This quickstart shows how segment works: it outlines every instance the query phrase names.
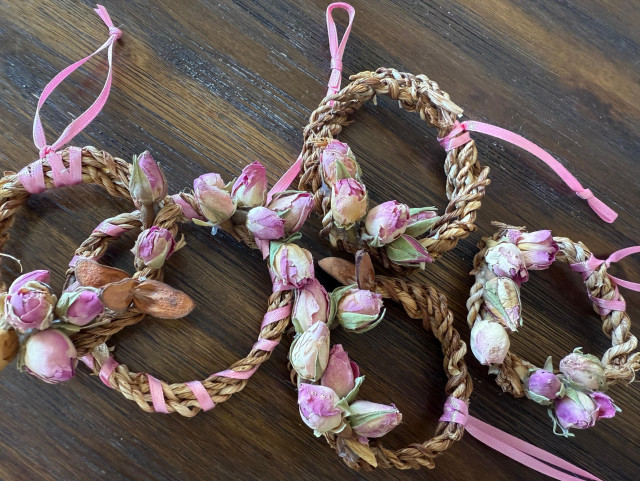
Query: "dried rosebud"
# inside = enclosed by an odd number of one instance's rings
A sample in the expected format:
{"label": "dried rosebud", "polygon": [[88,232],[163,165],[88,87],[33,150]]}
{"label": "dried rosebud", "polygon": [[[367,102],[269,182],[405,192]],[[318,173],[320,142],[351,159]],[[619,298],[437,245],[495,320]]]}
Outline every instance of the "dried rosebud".
{"label": "dried rosebud", "polygon": [[404,233],[409,223],[409,219],[410,215],[408,206],[393,200],[381,204],[371,209],[367,215],[365,221],[365,228],[367,235],[366,239],[371,246],[378,247],[392,242]]}
{"label": "dried rosebud", "polygon": [[24,346],[23,363],[25,371],[49,383],[56,383],[69,380],[74,376],[77,359],[76,349],[68,336],[58,329],[48,329],[29,336]]}
{"label": "dried rosebud", "polygon": [[554,406],[556,419],[566,435],[568,429],[574,428],[579,429],[585,429],[593,426],[598,418],[598,407],[592,398],[587,394],[581,391],[570,388],[568,388],[564,397],[555,400]]}
{"label": "dried rosebud", "polygon": [[338,227],[347,229],[351,227],[364,216],[367,212],[368,197],[365,186],[356,180],[351,178],[348,178],[339,180],[333,184],[331,202],[331,212],[335,223]]}
{"label": "dried rosebud", "polygon": [[267,187],[266,170],[264,166],[259,162],[254,162],[243,168],[242,172],[232,187],[231,194],[238,207],[255,207],[263,204],[266,196]]}
{"label": "dried rosebud", "polygon": [[360,175],[360,168],[351,150],[347,144],[334,139],[330,141],[320,154],[320,161],[322,168],[322,175],[325,183],[330,187],[334,184],[341,178],[351,177],[357,179]]}
{"label": "dried rosebud", "polygon": [[485,260],[489,268],[496,276],[503,277],[508,277],[514,280],[518,285],[528,280],[528,274],[523,256],[521,252],[515,244],[508,242],[501,242],[486,250],[485,256]]}
{"label": "dried rosebud", "polygon": [[511,278],[505,277],[496,277],[485,282],[483,296],[485,302],[484,306],[491,319],[496,321],[503,325],[508,331],[513,332],[517,331],[517,328],[522,326],[520,291],[519,287]]}
{"label": "dried rosebud", "polygon": [[162,267],[167,259],[171,256],[176,249],[176,242],[172,233],[168,230],[154,225],[154,226],[141,232],[131,252],[144,263],[144,265],[151,268],[158,269]]}
{"label": "dried rosebud", "polygon": [[410,215],[405,233],[406,234],[415,238],[419,237],[431,229],[431,228],[439,218],[435,211],[435,207],[426,207],[424,208],[413,208],[408,211]]}
{"label": "dried rosebud", "polygon": [[331,349],[327,366],[322,376],[321,381],[322,385],[332,388],[341,399],[347,396],[356,386],[356,380],[359,376],[359,369],[356,363],[350,360],[347,353],[340,344],[336,344]]}
{"label": "dried rosebud", "polygon": [[307,192],[293,193],[295,194],[277,196],[267,207],[281,216],[285,221],[285,235],[289,235],[296,232],[301,229],[309,215],[312,211],[314,206],[313,196]]}
{"label": "dried rosebud", "polygon": [[391,243],[386,245],[386,251],[390,260],[399,265],[411,267],[415,267],[419,266],[423,269],[425,264],[433,261],[428,251],[414,238],[408,235],[404,234]]}
{"label": "dried rosebud", "polygon": [[236,205],[222,179],[219,174],[210,173],[199,176],[194,182],[194,195],[202,213],[211,224],[218,225],[226,221],[235,213]]}
{"label": "dried rosebud", "polygon": [[285,234],[285,219],[281,218],[277,213],[265,207],[254,207],[247,213],[246,225],[247,229],[257,238],[263,240],[273,240],[282,238]]}
{"label": "dried rosebud", "polygon": [[308,250],[304,249],[293,243],[283,244],[272,243],[270,256],[269,269],[273,285],[274,292],[283,290],[298,289],[302,288],[309,284],[314,278],[314,268],[312,256]]}
{"label": "dried rosebud", "polygon": [[327,325],[322,322],[311,325],[306,331],[301,334],[297,335],[291,345],[289,356],[291,364],[296,371],[302,378],[315,381],[319,380],[327,366],[330,348],[330,334]]}
{"label": "dried rosebud", "polygon": [[547,269],[554,261],[559,248],[557,244],[554,240],[550,230],[542,230],[529,233],[520,231],[515,229],[508,229],[505,236],[509,241],[517,245],[523,255],[527,270],[540,270]]}
{"label": "dried rosebud", "polygon": [[508,333],[502,325],[496,322],[483,319],[475,322],[472,328],[470,338],[470,343],[471,349],[476,359],[484,365],[497,364],[502,364],[508,352],[510,345],[510,341]]}
{"label": "dried rosebud", "polygon": [[317,279],[313,279],[310,283],[300,289],[296,290],[296,296],[292,314],[292,321],[297,333],[305,332],[313,324],[320,322],[326,322],[329,314],[329,297],[326,290]]}
{"label": "dried rosebud", "polygon": [[358,333],[366,332],[376,326],[384,317],[383,303],[381,294],[364,289],[360,289],[356,286],[349,286],[336,290],[332,295],[332,302],[336,304],[335,316],[340,324],[345,330]]}
{"label": "dried rosebud", "polygon": [[15,357],[19,349],[19,341],[17,333],[14,329],[0,329],[0,370],[4,369]]}
{"label": "dried rosebud", "polygon": [[98,290],[93,288],[81,288],[71,292],[64,292],[57,303],[55,313],[62,320],[69,323],[80,326],[86,326],[104,314],[104,307],[99,297]]}
{"label": "dried rosebud", "polygon": [[152,157],[149,151],[145,151],[140,156],[134,156],[129,188],[132,199],[137,207],[147,204],[151,204],[162,200],[168,195],[168,188],[165,176],[162,170]]}
{"label": "dried rosebud", "polygon": [[526,393],[527,397],[540,404],[545,405],[551,404],[552,401],[564,394],[564,387],[559,378],[552,372],[542,369],[538,369],[531,373],[526,382]]}
{"label": "dried rosebud", "polygon": [[402,415],[394,404],[386,405],[365,401],[356,401],[349,406],[350,415],[346,418],[354,432],[359,436],[365,438],[378,438],[383,436],[399,425],[402,420]]}
{"label": "dried rosebud", "polygon": [[596,405],[597,409],[597,418],[610,418],[614,417],[616,413],[621,410],[614,404],[612,399],[607,395],[601,392],[590,392],[590,396]]}
{"label": "dried rosebud", "polygon": [[19,332],[24,332],[30,329],[37,329],[42,330],[48,328],[53,320],[53,313],[57,298],[51,292],[50,287],[44,283],[49,281],[49,271],[34,271],[19,277],[10,287],[8,292],[0,295],[0,309],[4,324],[8,324]]}
{"label": "dried rosebud", "polygon": [[313,429],[318,436],[324,433],[329,432],[339,427],[342,423],[342,409],[336,405],[339,403],[339,398],[335,392],[330,388],[324,386],[301,383],[298,387],[298,401],[301,417],[305,424]]}
{"label": "dried rosebud", "polygon": [[606,385],[606,382],[604,373],[605,369],[603,364],[596,356],[588,354],[583,354],[579,348],[572,353],[566,356],[560,361],[559,366],[560,371],[566,376],[568,380],[581,385],[592,391],[602,390]]}

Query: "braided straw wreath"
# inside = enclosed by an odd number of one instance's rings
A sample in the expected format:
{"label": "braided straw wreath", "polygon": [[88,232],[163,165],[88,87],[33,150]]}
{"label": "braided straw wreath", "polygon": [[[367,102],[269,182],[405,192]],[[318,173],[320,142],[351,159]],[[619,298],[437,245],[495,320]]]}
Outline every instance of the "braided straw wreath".
{"label": "braided straw wreath", "polygon": [[309,123],[304,130],[304,144],[301,156],[303,168],[299,188],[314,193],[315,208],[323,214],[321,235],[329,238],[333,245],[353,254],[363,248],[379,263],[396,271],[409,271],[430,262],[455,247],[459,239],[464,238],[475,229],[475,218],[488,184],[488,168],[481,166],[477,160],[477,150],[473,139],[450,150],[445,161],[447,207],[439,218],[432,208],[409,209],[405,204],[389,201],[368,210],[366,187],[360,182],[361,170],[348,146],[336,140],[345,125],[354,121],[349,118],[369,100],[375,100],[376,95],[386,95],[397,101],[404,110],[418,113],[427,124],[438,129],[438,137],[444,137],[454,128],[457,118],[463,112],[436,83],[423,75],[414,75],[387,68],[381,68],[374,72],[362,72],[349,78],[353,81],[336,94],[326,97],[311,115]]}
{"label": "braided straw wreath", "polygon": [[[584,244],[562,237],[552,237],[551,232],[546,230],[528,233],[522,228],[497,223],[499,231],[491,237],[483,238],[479,245],[480,250],[475,257],[473,274],[477,277],[467,302],[469,324],[472,328],[470,344],[475,357],[482,363],[490,366],[489,372],[497,375],[496,382],[505,391],[517,397],[525,395],[537,403],[547,406],[554,425],[554,433],[559,426],[561,435],[570,436],[569,428],[583,429],[593,426],[598,419],[613,417],[618,409],[604,392],[612,384],[623,381],[631,382],[640,366],[640,353],[636,352],[637,340],[630,332],[630,319],[625,310],[625,303],[613,278],[608,274],[606,263],[598,260]],[[522,325],[520,294],[520,285],[528,280],[528,271],[547,269],[555,260],[569,264],[571,269],[581,273],[594,309],[601,316],[603,332],[611,339],[612,345],[600,359],[590,354],[583,354],[580,347],[559,362],[559,373],[554,373],[551,356],[541,369],[509,351],[509,334]]]}

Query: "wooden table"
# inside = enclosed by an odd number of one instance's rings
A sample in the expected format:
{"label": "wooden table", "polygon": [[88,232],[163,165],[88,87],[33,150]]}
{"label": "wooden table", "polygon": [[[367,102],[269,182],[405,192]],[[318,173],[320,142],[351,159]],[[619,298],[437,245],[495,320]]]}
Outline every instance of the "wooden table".
{"label": "wooden table", "polygon": [[[462,336],[468,340],[465,304],[472,279],[468,274],[479,236],[492,232],[490,220],[547,229],[585,242],[599,256],[640,242],[636,206],[639,196],[640,114],[640,11],[636,2],[561,1],[509,2],[498,0],[432,2],[354,0],[356,19],[344,60],[346,75],[387,65],[435,79],[469,117],[512,129],[551,151],[587,186],[621,214],[614,225],[606,225],[545,166],[519,150],[477,135],[482,164],[490,165],[492,182],[478,219],[479,230],[418,277],[446,292]],[[329,61],[324,16],[327,1],[112,1],[105,5],[124,34],[116,49],[113,91],[104,111],[73,144],[94,145],[128,159],[148,148],[165,167],[171,192],[187,188],[194,177],[211,170],[231,179],[247,163],[258,159],[267,165],[270,183],[275,181],[299,153],[302,127],[325,92]],[[72,382],[52,387],[8,367],[1,375],[0,476],[3,480],[348,479],[528,480],[545,479],[467,436],[436,460],[435,471],[354,473],[301,423],[286,366],[287,339],[241,394],[213,411],[193,418],[146,414],[82,369]],[[271,285],[261,257],[224,235],[213,237],[203,228],[184,226],[188,247],[170,260],[166,281],[189,292],[199,305],[187,321],[145,321],[114,336],[118,357],[134,368],[171,380],[202,378],[242,356],[253,342]],[[30,132],[37,98],[48,80],[67,65],[89,53],[107,37],[90,1],[0,1],[1,166],[15,171],[36,158]],[[385,446],[398,447],[431,437],[445,398],[440,349],[434,338],[390,304],[386,322],[362,336],[334,333],[367,375],[361,396],[381,402],[395,402],[404,414],[404,423],[386,438]],[[470,410],[475,416],[610,480],[637,480],[640,412],[637,386],[615,386],[610,392],[624,412],[568,439],[554,436],[544,407],[502,394],[484,368],[468,356],[475,387]],[[387,99],[365,106],[343,136],[360,158],[373,202],[395,199],[411,204],[444,206],[443,154],[434,131]],[[26,269],[51,268],[57,289],[72,251],[101,219],[131,209],[127,202],[110,200],[99,188],[81,187],[34,196],[20,214],[6,252],[22,259]],[[525,326],[512,340],[513,348],[539,364],[551,353],[556,361],[576,345],[598,355],[608,346],[577,275],[562,265],[534,274],[524,294]],[[102,58],[61,86],[44,109],[43,120],[51,138],[94,100],[106,72]],[[318,217],[305,226],[303,242],[318,259],[330,254],[329,246],[317,239]],[[130,270],[130,237],[110,251],[105,261]],[[613,272],[637,280],[640,261],[630,258]],[[640,295],[624,291],[632,318],[640,312]],[[4,280],[16,275],[4,261]]]}

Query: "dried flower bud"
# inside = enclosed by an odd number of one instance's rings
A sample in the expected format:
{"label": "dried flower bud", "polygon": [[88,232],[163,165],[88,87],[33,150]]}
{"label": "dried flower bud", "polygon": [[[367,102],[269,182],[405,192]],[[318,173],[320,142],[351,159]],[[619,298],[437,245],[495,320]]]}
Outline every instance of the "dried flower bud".
{"label": "dried flower bud", "polygon": [[149,151],[145,151],[140,156],[134,156],[129,188],[132,199],[137,207],[147,204],[151,204],[162,200],[168,195],[168,188],[165,176],[162,170],[152,157]]}
{"label": "dried flower bud", "polygon": [[292,314],[292,321],[297,333],[305,332],[313,324],[320,322],[326,322],[329,314],[329,297],[326,290],[315,278],[309,284],[300,289],[296,290],[296,296]]}
{"label": "dried flower bud", "polygon": [[508,333],[502,325],[496,322],[483,319],[475,322],[472,328],[470,338],[470,343],[471,349],[476,359],[484,365],[497,364],[502,364],[508,352],[510,345],[510,341]]}
{"label": "dried flower bud", "polygon": [[203,214],[210,223],[214,225],[218,225],[226,221],[235,213],[236,205],[231,196],[220,175],[214,173],[210,173],[199,176],[194,182],[194,195]]}
{"label": "dried flower bud", "polygon": [[410,215],[408,206],[393,200],[381,204],[371,209],[367,215],[365,221],[365,228],[369,244],[375,247],[379,247],[392,242],[404,233],[409,223],[409,219]]}
{"label": "dried flower bud", "polygon": [[560,371],[566,376],[568,380],[581,385],[592,391],[602,390],[606,386],[606,382],[604,373],[605,369],[601,361],[595,356],[588,354],[583,354],[579,348],[572,353],[566,356],[560,361],[559,366]]}
{"label": "dried flower bud", "polygon": [[336,344],[331,349],[327,366],[321,378],[321,384],[331,388],[335,391],[339,398],[345,398],[356,386],[356,380],[359,376],[359,369],[356,363],[350,360],[347,353],[340,344]]}
{"label": "dried flower bud", "polygon": [[19,349],[19,341],[17,333],[14,329],[0,329],[0,370],[4,369],[15,357]]}
{"label": "dried flower bud", "polygon": [[581,391],[570,388],[568,388],[564,397],[555,400],[554,407],[557,421],[567,436],[569,429],[573,428],[578,429],[585,429],[593,426],[598,418],[598,407],[591,397],[587,394]]}
{"label": "dried flower bud", "polygon": [[310,252],[293,243],[283,244],[272,243],[270,256],[269,269],[273,285],[274,292],[283,290],[298,289],[302,288],[309,284],[314,278],[314,268],[312,256]]}
{"label": "dried flower bud", "polygon": [[404,234],[386,246],[386,251],[390,260],[399,265],[424,268],[425,263],[431,263],[433,260],[428,251],[414,238],[408,235]]}
{"label": "dried flower bud", "polygon": [[325,183],[330,187],[334,185],[340,178],[346,178],[339,176],[339,171],[343,171],[349,177],[358,179],[360,175],[360,168],[351,150],[347,144],[334,139],[330,141],[320,154],[320,163],[322,167],[322,175]]}
{"label": "dried flower bud", "polygon": [[552,372],[542,369],[538,369],[531,373],[526,382],[526,394],[528,398],[542,405],[549,405],[551,402],[564,394],[564,387],[559,378]]}
{"label": "dried flower bud", "polygon": [[315,381],[319,380],[327,366],[330,348],[330,335],[328,327],[325,323],[320,322],[310,326],[308,330],[296,336],[291,345],[289,356],[290,361],[293,367],[302,378]]}
{"label": "dried flower bud", "polygon": [[614,417],[616,413],[620,411],[620,408],[617,407],[609,396],[601,392],[590,392],[590,396],[596,405],[597,411],[597,419],[606,418],[610,418]]}
{"label": "dried flower bud", "polygon": [[267,207],[281,216],[285,221],[285,235],[289,235],[296,232],[301,229],[309,215],[312,211],[314,206],[313,196],[307,192],[299,192],[294,194],[277,196]]}
{"label": "dried flower bud", "polygon": [[356,180],[351,178],[347,178],[339,180],[333,184],[331,202],[331,212],[335,223],[338,227],[346,229],[351,227],[367,213],[368,198],[365,186]]}
{"label": "dried flower bud", "polygon": [[277,213],[265,207],[254,207],[248,212],[246,222],[247,229],[257,238],[263,240],[273,240],[282,238],[285,234],[285,219],[281,218]]}
{"label": "dried flower bud", "polygon": [[508,242],[501,242],[486,250],[485,259],[488,266],[493,273],[500,277],[508,277],[514,280],[518,285],[528,280],[528,273],[526,268],[524,259],[521,252],[516,245]]}
{"label": "dried flower bud", "polygon": [[515,229],[508,229],[505,236],[509,241],[517,245],[523,255],[527,270],[540,270],[547,269],[554,261],[559,248],[557,244],[554,240],[550,230],[542,230],[529,233],[520,231]]}
{"label": "dried flower bud", "polygon": [[49,279],[49,271],[34,271],[19,277],[10,287],[8,292],[0,295],[0,315],[2,315],[3,323],[11,326],[19,332],[24,332],[30,329],[37,329],[42,330],[48,328],[53,320],[53,312],[57,299],[46,283]]}
{"label": "dried flower bud", "polygon": [[24,346],[23,363],[25,371],[48,383],[56,383],[69,380],[74,376],[77,363],[77,355],[75,347],[67,335],[56,329],[48,329],[29,336]]}
{"label": "dried flower bud", "polygon": [[81,288],[71,292],[64,292],[61,296],[56,306],[55,312],[58,317],[64,321],[79,326],[86,326],[104,314],[104,307],[99,297],[97,289],[91,288]]}
{"label": "dried flower bud", "polygon": [[342,409],[338,407],[339,399],[336,393],[330,388],[324,386],[301,383],[298,387],[298,401],[301,417],[306,425],[313,429],[317,436],[331,431],[339,427],[342,423]]}
{"label": "dried flower bud", "polygon": [[261,206],[264,202],[266,195],[267,189],[266,168],[259,162],[254,162],[244,167],[241,174],[233,185],[231,192],[233,199],[238,207],[252,207]]}
{"label": "dried flower bud", "polygon": [[358,333],[366,332],[376,326],[384,317],[383,303],[381,294],[364,289],[360,289],[356,286],[348,286],[336,290],[332,295],[332,301],[335,305],[335,316],[340,324],[345,330]]}
{"label": "dried flower bud", "polygon": [[386,405],[365,401],[356,401],[349,406],[350,413],[347,418],[348,422],[355,433],[362,438],[378,438],[383,436],[399,425],[402,420],[402,415],[394,404]]}
{"label": "dried flower bud", "polygon": [[173,235],[169,230],[155,225],[141,232],[131,252],[148,267],[158,269],[162,267],[167,259],[171,256],[176,249],[177,245]]}
{"label": "dried flower bud", "polygon": [[491,319],[496,321],[503,325],[508,331],[513,332],[517,331],[517,328],[522,326],[520,291],[519,287],[511,278],[505,277],[497,277],[486,282],[484,288],[483,297],[485,302],[484,306]]}
{"label": "dried flower bud", "polygon": [[431,229],[431,228],[439,218],[435,211],[435,207],[425,207],[423,208],[413,208],[408,211],[410,215],[405,233],[406,234],[415,238],[419,237]]}

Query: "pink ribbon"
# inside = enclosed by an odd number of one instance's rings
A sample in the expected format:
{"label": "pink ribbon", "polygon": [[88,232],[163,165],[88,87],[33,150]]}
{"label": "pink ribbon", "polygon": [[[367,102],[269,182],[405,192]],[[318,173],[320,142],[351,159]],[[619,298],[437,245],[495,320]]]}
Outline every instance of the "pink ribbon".
{"label": "pink ribbon", "polygon": [[[90,55],[67,67],[55,76],[45,87],[38,101],[33,126],[33,138],[35,146],[39,149],[39,155],[40,159],[26,167],[19,173],[19,178],[22,184],[29,193],[40,193],[46,189],[42,163],[46,162],[50,165],[55,187],[59,187],[76,184],[82,182],[81,167],[81,153],[79,149],[70,151],[69,169],[65,168],[58,150],[69,142],[89,124],[98,114],[102,109],[109,95],[112,80],[113,46],[115,42],[121,35],[121,31],[114,26],[105,8],[101,5],[97,5],[96,12],[109,28],[109,37],[106,42]],[[57,140],[52,144],[48,146],[40,116],[40,110],[50,95],[61,82],[82,65],[104,49],[107,49],[108,65],[109,67],[106,80],[102,90],[92,105],[78,117],[69,124]]]}
{"label": "pink ribbon", "polygon": [[532,142],[513,132],[485,123],[474,121],[465,121],[461,123],[456,122],[451,132],[446,136],[438,139],[442,147],[447,151],[463,145],[471,140],[469,131],[476,132],[492,136],[510,143],[527,151],[537,157],[545,163],[582,199],[586,200],[599,217],[606,222],[611,223],[617,218],[617,213],[602,202],[588,189],[583,187],[577,179],[559,162],[547,152]]}
{"label": "pink ribbon", "polygon": [[105,362],[101,368],[99,375],[100,378],[105,385],[111,388],[109,381],[111,375],[118,366],[118,363],[111,355]]}
{"label": "pink ribbon", "polygon": [[[332,71],[328,84],[327,96],[337,93],[340,89],[342,76],[342,60],[355,15],[355,10],[350,4],[343,2],[335,2],[328,6],[326,12],[326,17],[330,51],[331,55],[331,67]],[[302,151],[294,164],[289,168],[268,193],[267,198],[267,205],[269,204],[276,193],[286,191],[287,189],[299,174],[302,166]],[[349,14],[349,21],[344,34],[339,43],[337,31],[332,15],[333,9],[343,9]]]}
{"label": "pink ribbon", "polygon": [[150,374],[146,374],[148,380],[149,386],[149,390],[152,400],[152,404],[155,412],[163,413],[168,415],[168,410],[166,406],[163,390],[161,382]]}
{"label": "pink ribbon", "polygon": [[200,381],[192,381],[186,383],[196,398],[200,406],[203,411],[209,411],[215,407],[215,403],[214,403],[206,389]]}
{"label": "pink ribbon", "polygon": [[444,413],[439,421],[446,422],[455,422],[463,426],[468,433],[479,441],[516,461],[549,477],[562,481],[574,481],[578,480],[603,481],[599,478],[576,466],[556,456],[485,423],[474,417],[469,415],[467,403],[454,397],[448,397],[444,407]]}

